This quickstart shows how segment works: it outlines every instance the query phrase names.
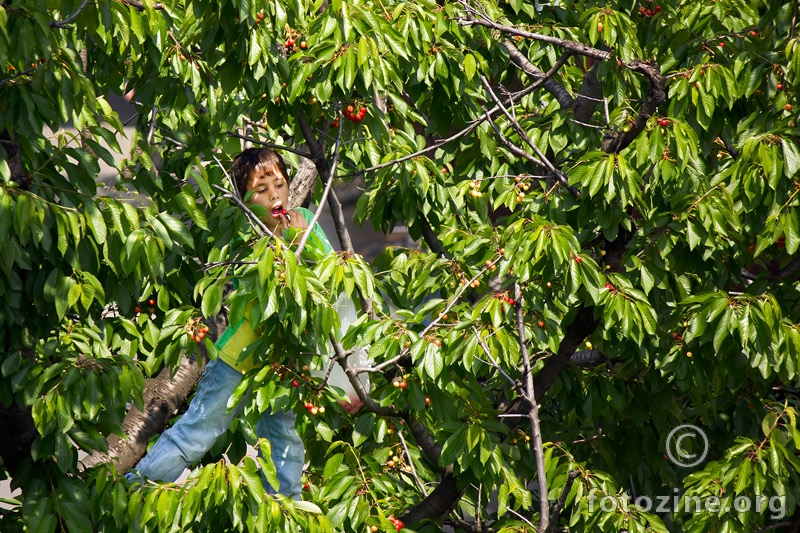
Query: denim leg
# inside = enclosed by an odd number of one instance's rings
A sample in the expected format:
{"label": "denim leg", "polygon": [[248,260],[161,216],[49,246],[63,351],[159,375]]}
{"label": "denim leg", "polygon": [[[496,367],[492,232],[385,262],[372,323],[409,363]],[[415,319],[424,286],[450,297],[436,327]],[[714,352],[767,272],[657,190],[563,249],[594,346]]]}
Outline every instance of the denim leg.
{"label": "denim leg", "polygon": [[[173,426],[162,434],[151,450],[135,467],[139,474],[146,478],[163,481],[173,481],[179,477],[185,468],[193,466],[211,447],[219,436],[227,430],[232,420],[243,408],[241,404],[227,413],[227,403],[235,388],[241,382],[242,374],[223,361],[214,360],[209,362],[204,370],[195,395],[191,402],[187,411]],[[140,478],[133,472],[125,475],[130,481]]]}
{"label": "denim leg", "polygon": [[[271,447],[271,457],[276,469],[279,483],[279,493],[289,497],[299,497],[302,491],[301,480],[305,459],[304,445],[297,432],[295,425],[295,414],[291,411],[280,411],[273,413],[267,410],[256,425],[256,432],[258,437],[268,439]],[[268,493],[275,493],[262,474],[262,480]]]}

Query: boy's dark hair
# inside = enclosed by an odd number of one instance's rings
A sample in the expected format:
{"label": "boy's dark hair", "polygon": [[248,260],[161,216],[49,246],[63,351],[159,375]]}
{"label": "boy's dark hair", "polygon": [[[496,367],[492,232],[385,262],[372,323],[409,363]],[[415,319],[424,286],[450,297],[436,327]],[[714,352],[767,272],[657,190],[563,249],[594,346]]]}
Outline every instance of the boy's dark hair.
{"label": "boy's dark hair", "polygon": [[238,196],[243,199],[245,194],[248,181],[252,175],[258,176],[260,174],[269,172],[277,169],[286,180],[290,183],[290,178],[284,161],[281,155],[273,150],[266,148],[249,148],[240,153],[233,161],[231,169],[232,177],[237,190],[235,191]]}

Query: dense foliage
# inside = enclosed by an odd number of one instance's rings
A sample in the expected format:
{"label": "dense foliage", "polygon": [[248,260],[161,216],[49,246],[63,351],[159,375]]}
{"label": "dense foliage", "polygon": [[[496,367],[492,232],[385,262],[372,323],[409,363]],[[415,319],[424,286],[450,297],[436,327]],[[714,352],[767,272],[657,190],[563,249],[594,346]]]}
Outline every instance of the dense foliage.
{"label": "dense foliage", "polygon": [[[22,492],[0,506],[1,531],[62,531],[357,531],[407,529],[438,532],[445,524],[472,531],[751,531],[780,524],[793,532],[800,485],[796,412],[800,350],[798,274],[800,165],[798,4],[787,0],[636,0],[601,2],[294,0],[3,0],[0,4],[0,300],[0,473]],[[197,337],[202,324],[227,304],[234,320],[255,300],[250,317],[265,333],[255,352],[266,364],[248,373],[238,393],[249,399],[244,416],[185,484],[128,485],[120,474],[137,456],[81,467],[78,454],[107,450],[107,436],[121,436],[128,406],[143,407],[144,382],[194,354],[215,356],[211,339]],[[311,246],[301,252],[262,235],[228,194],[227,169],[247,138],[279,147],[296,170],[307,152],[321,176],[312,203],[320,203],[331,170],[342,182],[364,177],[356,219],[384,231],[404,224],[421,248],[388,250],[369,264],[354,250],[323,257]],[[246,444],[256,445],[252,424],[265,407],[296,409],[309,463],[304,502],[266,496],[258,475],[264,461],[245,456]],[[326,344],[337,318],[332,305],[342,291],[365,303],[362,319],[334,351],[368,344],[370,361],[356,366],[339,357],[356,386],[359,373],[371,377],[363,408],[351,415],[337,404],[341,394],[308,371],[325,371],[330,354],[312,349]],[[687,469],[669,461],[667,436],[680,424],[692,424],[708,435],[708,456]],[[649,509],[597,504],[626,497],[720,498],[719,507]],[[131,91],[138,111],[131,153],[118,154],[123,125],[106,97]],[[97,187],[99,160],[120,169],[113,191]],[[227,301],[222,288],[233,275],[241,284]]]}

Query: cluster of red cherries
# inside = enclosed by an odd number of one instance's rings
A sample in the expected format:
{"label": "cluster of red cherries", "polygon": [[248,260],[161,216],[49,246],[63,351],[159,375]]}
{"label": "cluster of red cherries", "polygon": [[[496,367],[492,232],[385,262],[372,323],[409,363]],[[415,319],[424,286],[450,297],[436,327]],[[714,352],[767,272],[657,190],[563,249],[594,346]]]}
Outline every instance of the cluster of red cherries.
{"label": "cluster of red cherries", "polygon": [[502,300],[510,305],[515,305],[516,301],[508,296],[502,293],[495,293],[494,297],[497,299],[502,299]]}
{"label": "cluster of red cherries", "polygon": [[297,45],[301,49],[305,50],[308,46],[308,44],[305,40],[301,40],[298,44],[293,37],[288,37],[284,44],[287,53],[294,53],[297,49]]}
{"label": "cluster of red cherries", "polygon": [[[644,16],[651,17],[656,15],[662,9],[660,5],[655,5],[654,9],[650,9],[644,6],[639,6],[638,11],[640,16]],[[651,0],[648,0],[647,4],[651,4]]]}
{"label": "cluster of red cherries", "polygon": [[365,116],[367,111],[365,107],[361,106],[357,110],[354,105],[348,105],[344,111],[344,116],[353,122],[357,123],[361,121]]}

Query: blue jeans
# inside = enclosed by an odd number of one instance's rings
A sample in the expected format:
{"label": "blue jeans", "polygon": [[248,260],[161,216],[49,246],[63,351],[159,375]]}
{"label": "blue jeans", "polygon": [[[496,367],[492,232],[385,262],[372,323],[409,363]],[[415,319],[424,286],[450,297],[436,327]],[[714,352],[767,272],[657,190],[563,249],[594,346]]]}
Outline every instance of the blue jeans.
{"label": "blue jeans", "polygon": [[[213,445],[218,437],[225,433],[234,417],[242,411],[244,401],[227,413],[227,402],[242,378],[242,374],[221,360],[213,360],[208,363],[202,374],[196,394],[190,403],[188,410],[173,426],[163,433],[150,451],[135,467],[139,474],[132,472],[125,476],[131,481],[141,477],[163,481],[175,481],[185,469],[197,463]],[[279,482],[279,492],[287,496],[299,496],[302,490],[301,479],[304,463],[304,446],[295,429],[295,414],[290,411],[272,413],[268,410],[262,416],[256,426],[257,437],[269,439],[271,447],[271,457],[276,469]],[[268,493],[275,492],[262,475],[264,486]]]}

